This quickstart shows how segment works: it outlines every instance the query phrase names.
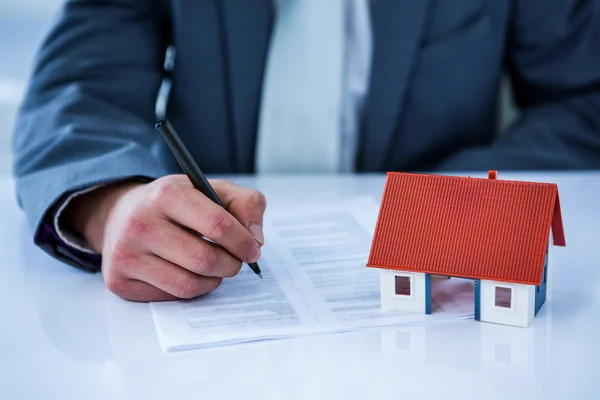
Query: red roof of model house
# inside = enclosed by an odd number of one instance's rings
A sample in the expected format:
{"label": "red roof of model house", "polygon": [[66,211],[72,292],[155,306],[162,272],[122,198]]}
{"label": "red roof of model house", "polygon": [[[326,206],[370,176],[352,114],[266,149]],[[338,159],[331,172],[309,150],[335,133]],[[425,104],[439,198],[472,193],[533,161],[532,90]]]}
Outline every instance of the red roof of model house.
{"label": "red roof of model house", "polygon": [[553,184],[516,181],[497,180],[495,171],[490,171],[489,179],[421,174],[388,173],[369,258],[367,265],[371,267],[420,272],[443,275],[538,285],[541,283],[551,227],[554,245],[565,246],[565,241],[557,185]]}

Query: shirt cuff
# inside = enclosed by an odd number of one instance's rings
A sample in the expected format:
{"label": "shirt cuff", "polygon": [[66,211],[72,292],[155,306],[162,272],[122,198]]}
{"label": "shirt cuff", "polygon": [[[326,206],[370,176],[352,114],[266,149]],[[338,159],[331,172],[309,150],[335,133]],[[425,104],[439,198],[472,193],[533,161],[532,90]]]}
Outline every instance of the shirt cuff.
{"label": "shirt cuff", "polygon": [[75,267],[97,272],[100,270],[101,260],[101,255],[78,251],[78,250],[70,246],[62,241],[51,223],[44,221],[35,239],[36,244],[53,256],[66,263]]}
{"label": "shirt cuff", "polygon": [[97,185],[78,191],[74,192],[65,199],[55,213],[53,220],[53,228],[59,241],[75,250],[84,254],[87,254],[95,256],[99,256],[83,238],[67,228],[61,222],[61,216],[66,208],[74,198],[92,191],[102,186],[103,185]]}

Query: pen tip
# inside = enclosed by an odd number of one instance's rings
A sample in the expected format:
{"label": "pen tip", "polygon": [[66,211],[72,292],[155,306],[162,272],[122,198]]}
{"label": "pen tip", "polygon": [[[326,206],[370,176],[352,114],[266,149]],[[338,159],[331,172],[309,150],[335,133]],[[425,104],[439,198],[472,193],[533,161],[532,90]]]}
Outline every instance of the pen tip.
{"label": "pen tip", "polygon": [[262,273],[259,273],[257,274],[260,279],[263,279]]}

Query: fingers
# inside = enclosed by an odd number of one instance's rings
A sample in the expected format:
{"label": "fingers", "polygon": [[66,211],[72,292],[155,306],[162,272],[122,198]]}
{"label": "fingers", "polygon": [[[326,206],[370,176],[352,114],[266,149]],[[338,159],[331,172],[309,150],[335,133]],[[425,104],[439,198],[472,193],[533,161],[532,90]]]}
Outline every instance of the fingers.
{"label": "fingers", "polygon": [[[126,192],[112,205],[103,225],[102,274],[108,289],[123,298],[134,301],[163,301],[193,298],[212,291],[219,286],[223,278],[235,276],[241,268],[241,260],[254,263],[260,256],[260,250],[257,243],[248,230],[230,213],[210,200],[199,191],[195,189],[186,177],[168,176]],[[204,240],[198,233],[205,236],[218,244]]]}
{"label": "fingers", "polygon": [[149,237],[145,242],[145,250],[153,253],[159,257],[196,274],[221,278],[232,277],[238,274],[242,265],[241,261],[218,246],[200,238],[167,221],[162,221],[156,228],[156,234]]}
{"label": "fingers", "polygon": [[152,285],[145,282],[134,279],[123,274],[123,268],[116,267],[113,262],[103,259],[102,272],[103,278],[108,289],[115,294],[127,300],[139,302],[158,301],[170,301],[179,299],[175,296],[165,292]]}
{"label": "fingers", "polygon": [[149,302],[147,301],[156,302],[179,300],[178,298],[155,287],[145,282],[132,279],[124,279],[123,286],[125,290],[123,292],[120,296],[128,300],[138,302]]}
{"label": "fingers", "polygon": [[225,180],[212,180],[211,184],[221,199],[227,209],[242,225],[248,229],[260,245],[264,245],[263,224],[263,218],[267,204],[265,196],[260,192],[255,190],[244,188]]}
{"label": "fingers", "polygon": [[257,261],[260,257],[260,250],[256,241],[248,229],[229,212],[213,202],[200,192],[191,186],[171,184],[159,185],[154,195],[153,203],[159,207],[164,215],[180,225],[187,227],[203,235],[223,247],[236,258],[249,263]]}
{"label": "fingers", "polygon": [[[234,184],[227,180],[215,179],[210,182],[227,210],[245,227],[250,231],[260,247],[264,244],[263,224],[263,219],[267,204],[265,196],[259,191],[242,187]],[[181,184],[191,188],[193,187],[188,178],[184,175],[175,175],[174,180]]]}
{"label": "fingers", "polygon": [[[191,299],[207,293],[217,288],[221,284],[222,278],[200,276],[160,258],[149,255],[145,255],[130,264],[116,284],[111,285],[111,282],[106,282],[110,290],[126,298],[134,299],[138,298],[147,300],[150,295],[157,299],[168,300],[170,296],[177,299]],[[154,287],[155,289],[148,288],[148,285]]]}

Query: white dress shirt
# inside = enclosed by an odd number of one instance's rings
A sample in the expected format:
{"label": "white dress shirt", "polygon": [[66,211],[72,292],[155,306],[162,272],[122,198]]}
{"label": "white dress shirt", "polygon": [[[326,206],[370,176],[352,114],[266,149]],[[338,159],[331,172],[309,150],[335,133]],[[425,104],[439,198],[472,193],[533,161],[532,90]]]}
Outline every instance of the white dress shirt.
{"label": "white dress shirt", "polygon": [[369,85],[373,48],[370,15],[370,0],[347,0],[349,3],[346,27],[346,46],[348,50],[346,57],[346,74],[345,78],[346,94],[343,100],[342,132],[340,132],[342,142],[341,151],[341,172],[353,172],[355,159],[357,150],[359,127],[365,100]]}

